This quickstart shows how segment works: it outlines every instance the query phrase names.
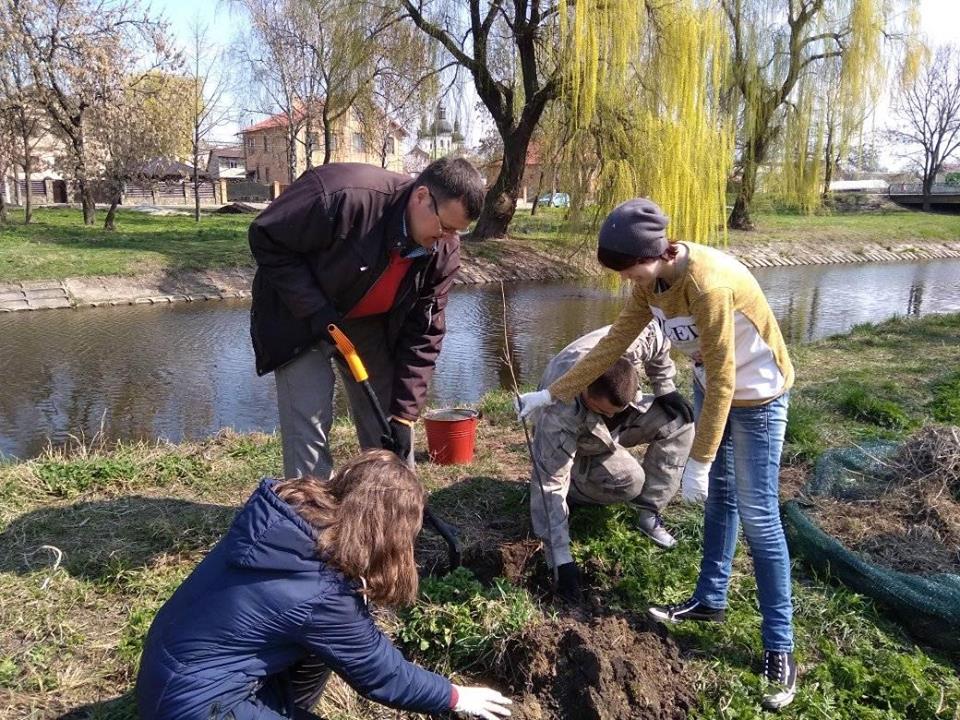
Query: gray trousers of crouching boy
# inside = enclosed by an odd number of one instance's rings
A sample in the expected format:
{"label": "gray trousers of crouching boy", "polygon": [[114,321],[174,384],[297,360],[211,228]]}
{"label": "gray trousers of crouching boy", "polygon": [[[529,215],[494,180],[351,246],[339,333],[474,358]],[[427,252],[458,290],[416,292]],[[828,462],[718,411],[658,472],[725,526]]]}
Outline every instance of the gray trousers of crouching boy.
{"label": "gray trousers of crouching boy", "polygon": [[[656,402],[645,413],[634,413],[620,425],[617,440],[618,447],[612,452],[591,453],[586,448],[578,448],[573,464],[568,500],[575,504],[597,504],[604,505],[629,501],[658,514],[678,492],[683,469],[694,437],[694,425],[666,413]],[[641,462],[627,448],[649,444]]]}

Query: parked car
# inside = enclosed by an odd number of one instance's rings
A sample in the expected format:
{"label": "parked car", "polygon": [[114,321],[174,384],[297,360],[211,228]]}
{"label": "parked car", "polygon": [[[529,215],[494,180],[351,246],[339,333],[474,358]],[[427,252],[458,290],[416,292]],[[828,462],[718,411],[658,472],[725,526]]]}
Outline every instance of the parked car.
{"label": "parked car", "polygon": [[548,193],[541,196],[538,200],[538,204],[542,206],[565,208],[569,207],[570,201],[569,194],[557,192],[558,193]]}

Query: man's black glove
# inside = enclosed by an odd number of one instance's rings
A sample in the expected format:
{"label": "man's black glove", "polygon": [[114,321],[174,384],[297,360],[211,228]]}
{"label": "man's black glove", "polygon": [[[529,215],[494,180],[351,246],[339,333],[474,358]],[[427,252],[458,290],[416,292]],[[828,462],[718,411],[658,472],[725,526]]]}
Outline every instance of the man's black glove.
{"label": "man's black glove", "polygon": [[413,426],[395,419],[389,421],[392,436],[383,438],[383,447],[394,452],[400,459],[406,462],[410,456],[412,450],[413,436]]}
{"label": "man's black glove", "polygon": [[328,329],[329,324],[336,324],[341,321],[341,317],[332,306],[328,305],[310,317],[310,326],[312,335],[315,339],[329,343],[334,343]]}
{"label": "man's black glove", "polygon": [[672,391],[672,392],[656,397],[654,402],[658,404],[672,417],[677,417],[682,418],[685,423],[690,423],[694,422],[694,411],[692,405],[683,396],[679,391]]}
{"label": "man's black glove", "polygon": [[558,581],[556,595],[563,600],[570,603],[579,603],[582,599],[582,595],[580,585],[580,576],[578,567],[574,562],[558,565],[557,569]]}

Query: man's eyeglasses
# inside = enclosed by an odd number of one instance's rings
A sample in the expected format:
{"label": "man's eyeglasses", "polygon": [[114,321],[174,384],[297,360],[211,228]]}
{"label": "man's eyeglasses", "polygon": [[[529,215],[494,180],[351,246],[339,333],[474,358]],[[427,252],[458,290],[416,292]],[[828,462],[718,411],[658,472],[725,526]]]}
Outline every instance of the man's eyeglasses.
{"label": "man's eyeglasses", "polygon": [[445,225],[440,217],[438,210],[438,203],[432,192],[427,187],[427,190],[433,204],[434,214],[436,215],[441,232],[445,237],[459,236],[460,232],[458,229],[449,227]]}

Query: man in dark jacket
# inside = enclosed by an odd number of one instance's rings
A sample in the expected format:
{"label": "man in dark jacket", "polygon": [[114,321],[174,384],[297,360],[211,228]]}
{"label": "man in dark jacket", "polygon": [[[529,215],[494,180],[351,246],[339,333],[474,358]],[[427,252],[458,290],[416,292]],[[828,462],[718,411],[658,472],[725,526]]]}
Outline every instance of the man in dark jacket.
{"label": "man in dark jacket", "polygon": [[334,377],[331,360],[335,360],[346,389],[361,448],[380,447],[382,432],[365,395],[346,370],[326,329],[330,323],[339,324],[358,349],[382,406],[387,410],[397,453],[412,462],[413,424],[419,417],[445,333],[444,312],[450,287],[460,266],[458,234],[479,216],[484,192],[483,177],[466,160],[445,158],[430,164],[416,180],[372,166],[359,164],[330,164],[306,171],[249,226],[249,243],[258,267],[253,286],[251,329],[258,375],[275,372],[285,475],[328,474],[332,464],[327,441],[332,420]]}

